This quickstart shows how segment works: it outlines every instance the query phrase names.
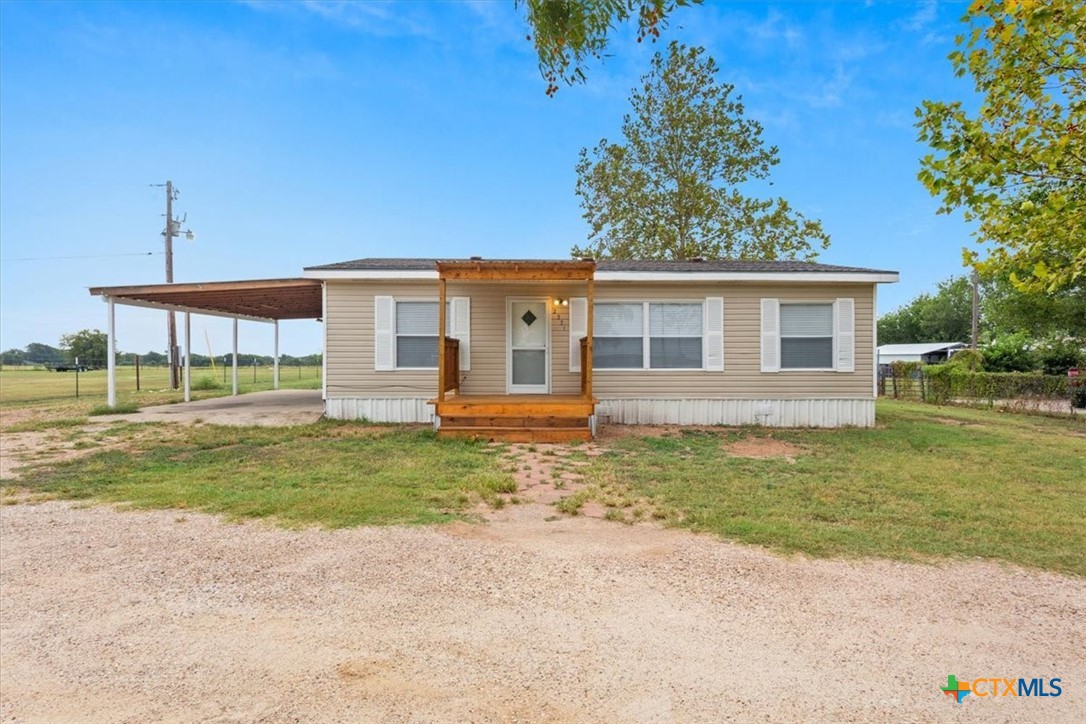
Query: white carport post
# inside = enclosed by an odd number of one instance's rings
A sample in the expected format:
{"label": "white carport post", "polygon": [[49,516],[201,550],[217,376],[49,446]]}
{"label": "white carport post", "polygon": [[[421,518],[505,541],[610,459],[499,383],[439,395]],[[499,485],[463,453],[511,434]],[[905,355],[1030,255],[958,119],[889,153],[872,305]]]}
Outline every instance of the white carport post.
{"label": "white carport post", "polygon": [[232,395],[238,396],[238,317],[233,317],[233,348],[232,371]]}
{"label": "white carport post", "polygon": [[116,389],[116,364],[114,352],[116,347],[115,340],[115,306],[113,297],[106,297],[108,309],[107,336],[107,405],[111,408],[116,407],[117,402]]}
{"label": "white carport post", "polygon": [[277,318],[274,322],[274,345],[273,378],[273,389],[278,391],[280,382],[279,351],[279,321]]}
{"label": "white carport post", "polygon": [[184,317],[184,333],[185,353],[184,376],[184,401],[187,402],[191,401],[191,313],[186,311]]}

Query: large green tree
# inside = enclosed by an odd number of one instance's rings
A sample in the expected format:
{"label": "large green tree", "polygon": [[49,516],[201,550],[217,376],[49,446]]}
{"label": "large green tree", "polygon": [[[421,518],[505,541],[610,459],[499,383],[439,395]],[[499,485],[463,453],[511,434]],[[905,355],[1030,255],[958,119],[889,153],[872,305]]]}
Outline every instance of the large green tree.
{"label": "large green tree", "polygon": [[[996,339],[1014,335],[1022,335],[1036,343],[1042,340],[1086,339],[1086,283],[1074,285],[1052,294],[1039,294],[1021,290],[1012,283],[1008,274],[980,279],[979,290],[980,333],[983,340]],[[878,321],[879,344],[953,341],[968,342],[971,335],[972,288],[970,280],[964,276],[956,276],[939,283],[934,293],[922,293],[908,303],[880,317]]]}
{"label": "large green tree", "polygon": [[637,22],[637,42],[656,41],[670,14],[679,6],[702,3],[701,0],[517,0],[517,6],[523,8],[530,31],[526,38],[534,44],[539,60],[540,72],[547,84],[546,94],[553,96],[559,88],[559,81],[567,84],[582,83],[586,80],[585,66],[590,59],[600,59],[605,55],[610,43],[610,37],[620,25],[625,25],[635,17]]}
{"label": "large green tree", "polygon": [[918,111],[919,138],[934,150],[922,159],[919,178],[941,202],[940,213],[962,209],[966,219],[977,222],[976,238],[989,251],[985,259],[972,249],[965,252],[966,261],[989,275],[1006,274],[1020,289],[1053,292],[1086,278],[1086,4],[1079,0],[973,0],[962,20],[969,26],[956,41],[958,48],[949,57],[957,76],[971,75],[981,104],[972,112],[962,103],[925,101]]}
{"label": "large green tree", "polygon": [[878,321],[878,343],[883,344],[938,342],[969,342],[971,335],[972,305],[972,284],[965,276],[957,276],[941,282],[934,294],[923,293],[905,305],[880,317]]}
{"label": "large green tree", "polygon": [[107,361],[107,335],[99,330],[84,329],[78,332],[62,336],[60,342],[60,346],[67,354],[72,362],[77,358],[83,363],[97,365],[105,365]]}
{"label": "large green tree", "polygon": [[62,350],[43,343],[32,342],[28,344],[25,349],[26,353],[25,361],[36,364],[43,364],[50,365],[62,363],[66,361],[65,353]]}
{"label": "large green tree", "polygon": [[757,198],[745,195],[751,182],[766,179],[778,159],[778,148],[763,145],[761,124],[744,116],[744,107],[733,86],[719,80],[717,64],[704,50],[671,42],[665,54],[655,53],[650,70],[630,96],[632,111],[622,122],[623,142],[602,141],[591,151],[582,148],[578,164],[576,190],[590,228],[588,245],[573,248],[572,255],[602,258],[682,259],[698,257],[764,259],[812,257],[830,242],[819,221],[805,218],[781,198]]}
{"label": "large green tree", "polygon": [[1021,291],[1012,283],[1008,272],[982,281],[981,309],[983,317],[990,328],[1000,334],[1024,332],[1034,339],[1049,338],[1073,338],[1086,340],[1086,278],[1055,292],[1043,294]]}

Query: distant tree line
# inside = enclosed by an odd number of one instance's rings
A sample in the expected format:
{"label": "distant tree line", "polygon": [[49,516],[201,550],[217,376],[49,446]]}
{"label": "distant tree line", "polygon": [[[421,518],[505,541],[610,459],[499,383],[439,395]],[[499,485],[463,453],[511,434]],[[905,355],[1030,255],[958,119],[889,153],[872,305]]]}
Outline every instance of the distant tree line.
{"label": "distant tree line", "polygon": [[[21,349],[13,348],[0,353],[0,365],[35,365],[52,366],[72,364],[78,359],[81,364],[92,366],[105,366],[107,362],[107,338],[104,332],[90,329],[63,336],[58,347],[42,343],[34,342]],[[118,352],[116,359],[118,365],[135,365],[137,356],[141,365],[164,366],[169,363],[166,353],[153,351],[145,353]],[[302,356],[280,355],[280,366],[317,366],[322,364],[322,354],[317,353]],[[272,356],[238,353],[239,366],[271,366],[274,361]],[[211,357],[195,353],[191,356],[191,366],[196,367],[211,367]],[[232,365],[232,354],[215,356],[215,365]]]}
{"label": "distant tree line", "polygon": [[[978,343],[984,358],[984,368],[990,371],[1031,371],[1039,369],[1052,374],[1064,374],[1069,366],[1086,366],[1086,280],[1055,292],[1035,293],[1021,290],[1011,281],[1009,273],[981,279],[978,286],[979,306]],[[972,284],[969,278],[959,275],[939,283],[934,293],[922,293],[908,303],[880,317],[878,321],[878,344],[942,342],[970,343],[972,318]]]}

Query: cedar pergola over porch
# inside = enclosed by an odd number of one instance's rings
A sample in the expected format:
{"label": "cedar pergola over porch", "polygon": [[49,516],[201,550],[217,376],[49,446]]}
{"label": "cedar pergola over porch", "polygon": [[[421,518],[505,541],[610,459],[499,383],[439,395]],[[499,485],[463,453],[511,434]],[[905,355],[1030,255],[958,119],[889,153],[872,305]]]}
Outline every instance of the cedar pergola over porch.
{"label": "cedar pergola over porch", "polygon": [[[471,260],[437,262],[439,280],[438,395],[431,403],[435,406],[439,436],[484,437],[493,440],[551,442],[592,439],[596,401],[592,392],[592,353],[595,262],[590,260],[570,261],[508,261]],[[580,281],[585,283],[587,304],[586,335],[580,339],[580,393],[559,395],[547,393],[535,394],[475,395],[461,394],[460,340],[446,336],[446,316],[447,284],[448,280],[488,282],[521,282]]]}

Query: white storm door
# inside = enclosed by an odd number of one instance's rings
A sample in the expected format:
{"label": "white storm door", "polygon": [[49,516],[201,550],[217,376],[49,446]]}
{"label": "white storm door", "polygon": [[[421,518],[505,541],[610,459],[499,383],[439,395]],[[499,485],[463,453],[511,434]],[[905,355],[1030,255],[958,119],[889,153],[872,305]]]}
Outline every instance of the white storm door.
{"label": "white storm door", "polygon": [[507,308],[507,388],[509,393],[545,393],[549,392],[550,340],[547,300],[509,300]]}

